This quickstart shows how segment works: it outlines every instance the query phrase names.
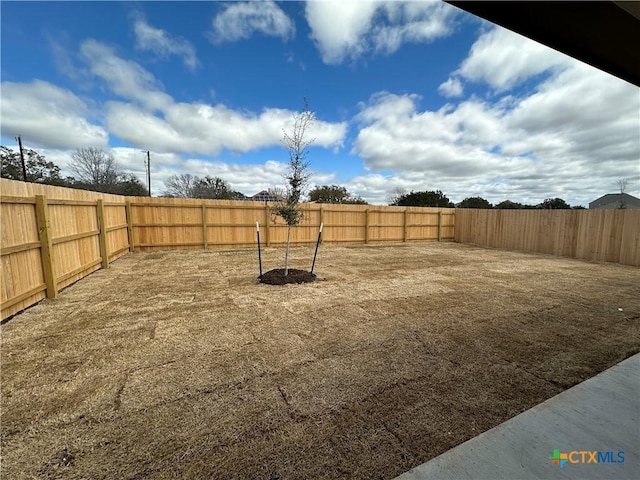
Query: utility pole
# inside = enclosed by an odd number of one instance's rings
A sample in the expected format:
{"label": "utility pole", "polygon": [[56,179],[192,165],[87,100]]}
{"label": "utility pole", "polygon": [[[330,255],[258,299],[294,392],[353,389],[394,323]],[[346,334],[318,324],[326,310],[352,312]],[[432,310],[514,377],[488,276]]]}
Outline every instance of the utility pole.
{"label": "utility pole", "polygon": [[146,164],[147,168],[147,177],[148,191],[150,198],[151,196],[151,184],[150,165],[150,153],[151,152],[147,151],[147,160]]}
{"label": "utility pole", "polygon": [[21,136],[20,135],[15,139],[18,141],[20,153],[21,162],[22,166],[23,180],[25,182],[27,182],[27,177],[26,166],[23,153],[23,148],[21,140]]}

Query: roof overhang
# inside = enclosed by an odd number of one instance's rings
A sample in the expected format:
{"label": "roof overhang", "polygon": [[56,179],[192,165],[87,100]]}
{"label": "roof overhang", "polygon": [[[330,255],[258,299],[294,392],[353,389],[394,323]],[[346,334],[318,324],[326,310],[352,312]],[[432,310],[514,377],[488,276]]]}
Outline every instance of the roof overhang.
{"label": "roof overhang", "polygon": [[556,1],[534,2],[443,0],[448,3],[573,57],[640,87],[640,2],[628,1]]}

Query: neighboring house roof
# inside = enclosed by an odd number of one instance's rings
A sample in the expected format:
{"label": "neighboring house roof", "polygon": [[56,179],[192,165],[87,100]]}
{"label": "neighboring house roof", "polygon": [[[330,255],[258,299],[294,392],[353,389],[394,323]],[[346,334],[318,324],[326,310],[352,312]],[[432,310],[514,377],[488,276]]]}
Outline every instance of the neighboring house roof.
{"label": "neighboring house roof", "polygon": [[622,208],[631,209],[640,209],[640,199],[631,195],[624,193],[620,193],[618,194],[607,194],[589,203],[589,209],[618,209]]}
{"label": "neighboring house roof", "polygon": [[263,190],[250,197],[250,200],[257,201],[273,202],[280,201],[284,201],[284,197],[276,193],[270,192],[266,190]]}

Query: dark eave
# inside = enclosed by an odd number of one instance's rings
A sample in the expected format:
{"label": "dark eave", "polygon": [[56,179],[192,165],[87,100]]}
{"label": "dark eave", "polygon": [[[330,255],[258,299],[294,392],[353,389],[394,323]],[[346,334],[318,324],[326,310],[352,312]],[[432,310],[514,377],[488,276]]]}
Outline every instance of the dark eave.
{"label": "dark eave", "polygon": [[567,1],[525,2],[497,1],[467,1],[445,0],[447,3],[548,46],[640,87],[640,2],[608,1]]}

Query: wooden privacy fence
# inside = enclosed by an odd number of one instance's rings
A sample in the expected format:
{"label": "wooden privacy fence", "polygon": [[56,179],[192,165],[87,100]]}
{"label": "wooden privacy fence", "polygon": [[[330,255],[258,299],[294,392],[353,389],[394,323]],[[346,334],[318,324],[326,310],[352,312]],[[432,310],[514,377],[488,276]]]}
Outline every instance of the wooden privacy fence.
{"label": "wooden privacy fence", "polygon": [[[165,250],[170,249],[247,247],[255,245],[255,222],[259,222],[266,246],[283,246],[286,241],[286,223],[271,214],[270,206],[257,202],[127,197],[0,179],[0,226],[2,234],[0,249],[0,299],[3,319],[45,298],[55,298],[58,291],[131,251]],[[339,244],[422,241],[427,240],[454,240],[454,209],[303,204],[304,218],[300,225],[292,230],[292,243],[297,245],[314,244],[320,223],[324,223],[323,242]]]}
{"label": "wooden privacy fence", "polygon": [[625,265],[640,266],[640,210],[501,210],[455,209],[455,241],[488,247],[550,254],[588,260],[620,263]]}
{"label": "wooden privacy fence", "polygon": [[[182,249],[249,247],[255,245],[255,223],[260,222],[263,243],[269,246],[283,246],[286,242],[286,223],[271,214],[270,206],[258,202],[127,197],[0,179],[0,223],[1,233],[0,256],[0,300],[3,319],[47,297],[54,298],[58,291],[131,251]],[[436,240],[449,240],[511,250],[545,253],[583,259],[640,266],[640,210],[486,210],[354,205],[302,204],[304,215],[302,223],[292,230],[292,244],[297,245],[314,244],[320,223],[324,223],[323,242],[335,244],[347,244]]]}
{"label": "wooden privacy fence", "polygon": [[[255,227],[258,221],[263,235],[262,240],[266,246],[281,246],[285,244],[287,227],[283,220],[271,214],[271,206],[260,202],[243,201],[216,203],[210,201],[179,199],[147,198],[127,201],[126,208],[131,236],[129,240],[134,250],[247,247],[256,245]],[[315,244],[320,223],[324,224],[323,242],[334,244],[346,244],[435,240],[454,240],[454,209],[408,207],[377,207],[362,205],[340,205],[302,204],[301,208],[304,214],[302,222],[291,231],[291,242],[295,245]]]}
{"label": "wooden privacy fence", "polygon": [[100,268],[106,268],[108,264],[129,251],[123,197],[82,191],[74,191],[70,189],[2,180],[0,203],[0,224],[1,232],[0,265],[2,320],[44,298],[56,298],[58,291]]}

